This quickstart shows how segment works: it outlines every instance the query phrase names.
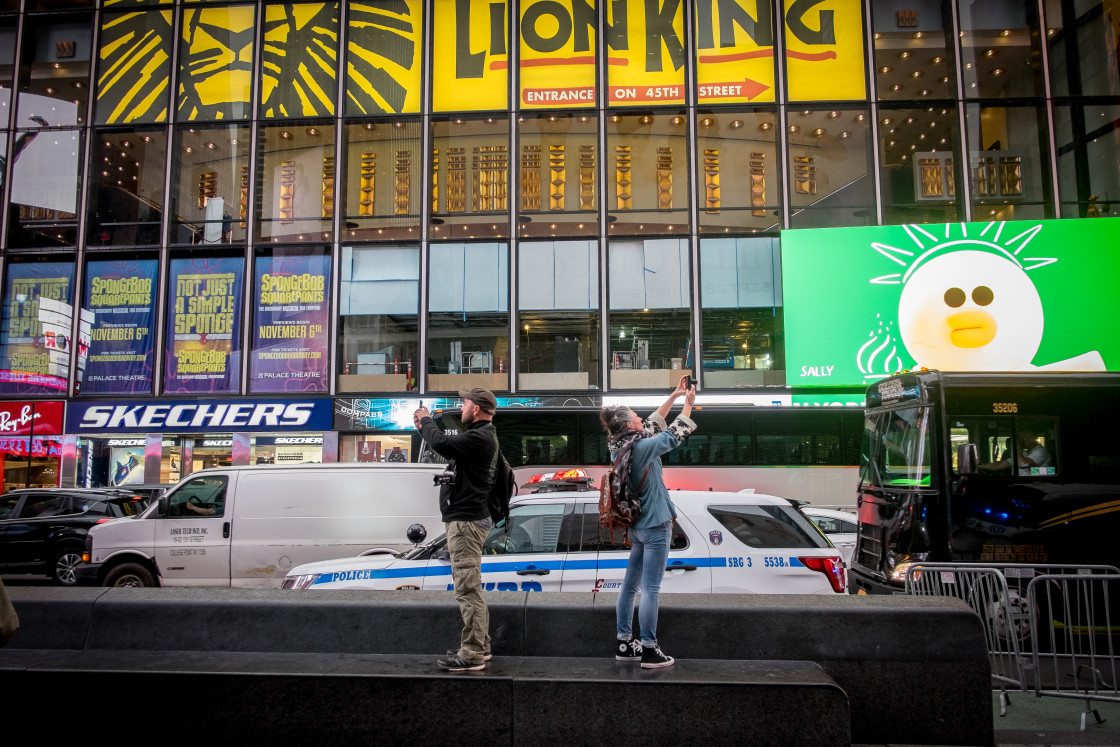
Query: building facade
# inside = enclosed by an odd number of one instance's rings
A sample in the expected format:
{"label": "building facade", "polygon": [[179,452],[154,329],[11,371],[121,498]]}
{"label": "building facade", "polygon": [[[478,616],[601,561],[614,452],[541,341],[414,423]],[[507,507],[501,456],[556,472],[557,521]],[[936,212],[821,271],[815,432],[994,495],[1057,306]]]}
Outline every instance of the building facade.
{"label": "building facade", "polygon": [[4,486],[172,481],[197,468],[232,462],[382,459],[393,449],[416,450],[405,434],[416,399],[451,402],[459,389],[486,385],[512,404],[600,403],[602,398],[664,393],[686,372],[713,401],[782,405],[861,401],[864,381],[810,382],[799,350],[815,348],[813,319],[834,314],[827,277],[786,305],[783,231],[1107,218],[1120,192],[1120,2],[1099,0],[386,0],[332,3],[8,0],[0,5],[0,152],[4,158],[0,249],[4,290],[0,353]]}

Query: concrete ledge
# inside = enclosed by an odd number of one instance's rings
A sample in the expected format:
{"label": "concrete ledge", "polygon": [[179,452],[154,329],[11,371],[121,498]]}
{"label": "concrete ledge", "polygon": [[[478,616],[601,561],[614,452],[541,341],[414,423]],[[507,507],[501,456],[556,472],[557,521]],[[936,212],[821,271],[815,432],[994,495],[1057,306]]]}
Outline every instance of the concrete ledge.
{"label": "concrete ledge", "polygon": [[[843,690],[814,663],[781,661],[683,661],[669,669],[652,671],[607,659],[497,657],[485,671],[456,674],[438,672],[432,656],[157,652],[132,652],[126,663],[118,653],[94,650],[82,657],[81,686],[87,692],[157,693],[162,707],[141,708],[113,724],[114,742],[159,740],[160,744],[198,744],[198,729],[220,736],[216,743],[247,743],[365,745],[390,738],[409,743],[470,743],[483,733],[487,744],[690,744],[702,739],[764,746],[850,744],[848,702]],[[24,650],[0,657],[0,681],[21,684],[7,691],[5,706],[27,716],[45,707],[37,685],[56,686],[59,675],[75,676],[73,653]],[[101,698],[80,698],[68,706],[68,717],[82,723],[104,716]],[[189,704],[189,729],[169,728],[170,704]],[[790,708],[812,715],[813,729],[789,717]],[[703,713],[703,718],[679,718],[680,713]],[[471,729],[460,715],[469,713]]]}
{"label": "concrete ledge", "polygon": [[[292,693],[298,693],[309,676],[394,676],[387,672],[331,670],[344,661],[367,662],[370,656],[416,656],[419,669],[401,676],[413,679],[449,677],[434,670],[434,657],[456,643],[461,623],[452,593],[198,589],[67,589],[16,587],[9,590],[23,625],[12,644],[0,652],[0,687],[8,693],[27,688],[21,678],[61,670],[140,672],[136,663],[150,656],[163,657],[168,678],[175,672],[203,677],[189,662],[208,662],[215,673],[223,661],[246,662],[245,656],[273,657],[279,666],[270,676],[294,677]],[[812,661],[847,695],[851,739],[858,743],[992,744],[993,736],[987,648],[980,620],[959,600],[922,597],[662,595],[658,634],[667,652],[679,660],[673,671],[686,672],[697,666],[781,661],[799,666]],[[613,640],[615,594],[489,593],[494,659],[485,676],[492,681],[509,661],[529,657],[607,659],[605,649]],[[580,694],[587,677],[572,669],[569,680],[549,680],[547,674],[560,664],[551,661],[531,678],[524,677],[506,702],[513,709],[523,688],[541,703],[564,693],[559,713],[593,711],[596,700]],[[755,693],[758,713],[780,712],[806,734],[818,728],[818,718],[807,726],[800,700],[777,709]],[[709,710],[671,706],[672,720],[696,729]],[[833,696],[807,689],[799,697],[827,709]],[[743,684],[744,669],[736,677],[713,686],[733,691]],[[430,703],[446,703],[450,693],[433,691],[420,697]],[[300,656],[319,663],[303,672],[294,671]],[[691,695],[679,690],[665,701],[684,703]],[[398,713],[420,714],[415,699]],[[601,744],[603,734],[587,730],[584,737]],[[546,722],[538,713],[530,718],[530,725]],[[675,688],[700,686],[676,680]],[[741,728],[746,718],[731,719]]]}

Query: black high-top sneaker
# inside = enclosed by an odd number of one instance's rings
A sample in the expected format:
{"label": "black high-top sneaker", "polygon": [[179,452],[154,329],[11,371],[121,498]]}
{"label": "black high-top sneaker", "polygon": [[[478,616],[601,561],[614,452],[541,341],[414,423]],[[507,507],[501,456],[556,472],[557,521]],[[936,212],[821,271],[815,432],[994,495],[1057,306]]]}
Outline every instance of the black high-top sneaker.
{"label": "black high-top sneaker", "polygon": [[616,640],[615,649],[615,657],[617,661],[642,661],[643,655],[643,648],[640,642],[636,639],[628,640]]}
{"label": "black high-top sneaker", "polygon": [[642,648],[641,663],[641,668],[660,668],[670,666],[674,664],[675,658],[665,655],[662,651],[658,643],[651,647]]}

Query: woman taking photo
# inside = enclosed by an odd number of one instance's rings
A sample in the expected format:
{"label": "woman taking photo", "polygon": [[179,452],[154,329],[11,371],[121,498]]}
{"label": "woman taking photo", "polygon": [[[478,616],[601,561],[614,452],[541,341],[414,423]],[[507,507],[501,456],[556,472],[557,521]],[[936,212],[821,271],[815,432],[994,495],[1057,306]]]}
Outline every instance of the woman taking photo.
{"label": "woman taking photo", "polygon": [[[599,416],[608,434],[612,461],[622,490],[639,497],[640,514],[628,532],[632,547],[616,610],[617,623],[615,657],[618,661],[640,661],[642,668],[658,668],[673,665],[674,659],[664,654],[657,641],[658,596],[666,565],[676,509],[663,482],[660,457],[678,446],[697,426],[689,418],[697,392],[684,375],[665,403],[644,422],[626,406],[604,407]],[[641,597],[638,614],[640,641],[633,638],[632,625],[635,598],[640,585]],[[682,393],[686,398],[681,414],[668,426],[665,419]]]}

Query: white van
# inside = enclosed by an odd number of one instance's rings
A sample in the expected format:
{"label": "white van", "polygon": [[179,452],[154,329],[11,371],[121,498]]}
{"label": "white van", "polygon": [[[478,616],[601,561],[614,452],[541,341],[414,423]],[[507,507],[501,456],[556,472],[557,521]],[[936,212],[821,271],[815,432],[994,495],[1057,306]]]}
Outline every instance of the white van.
{"label": "white van", "polygon": [[207,469],[187,476],[134,519],[108,522],[90,529],[78,578],[108,586],[231,586],[237,588],[279,588],[288,570],[303,563],[349,555],[407,550],[406,530],[411,524],[439,525],[438,488],[432,479],[446,468],[441,464],[378,463],[232,467]]}

